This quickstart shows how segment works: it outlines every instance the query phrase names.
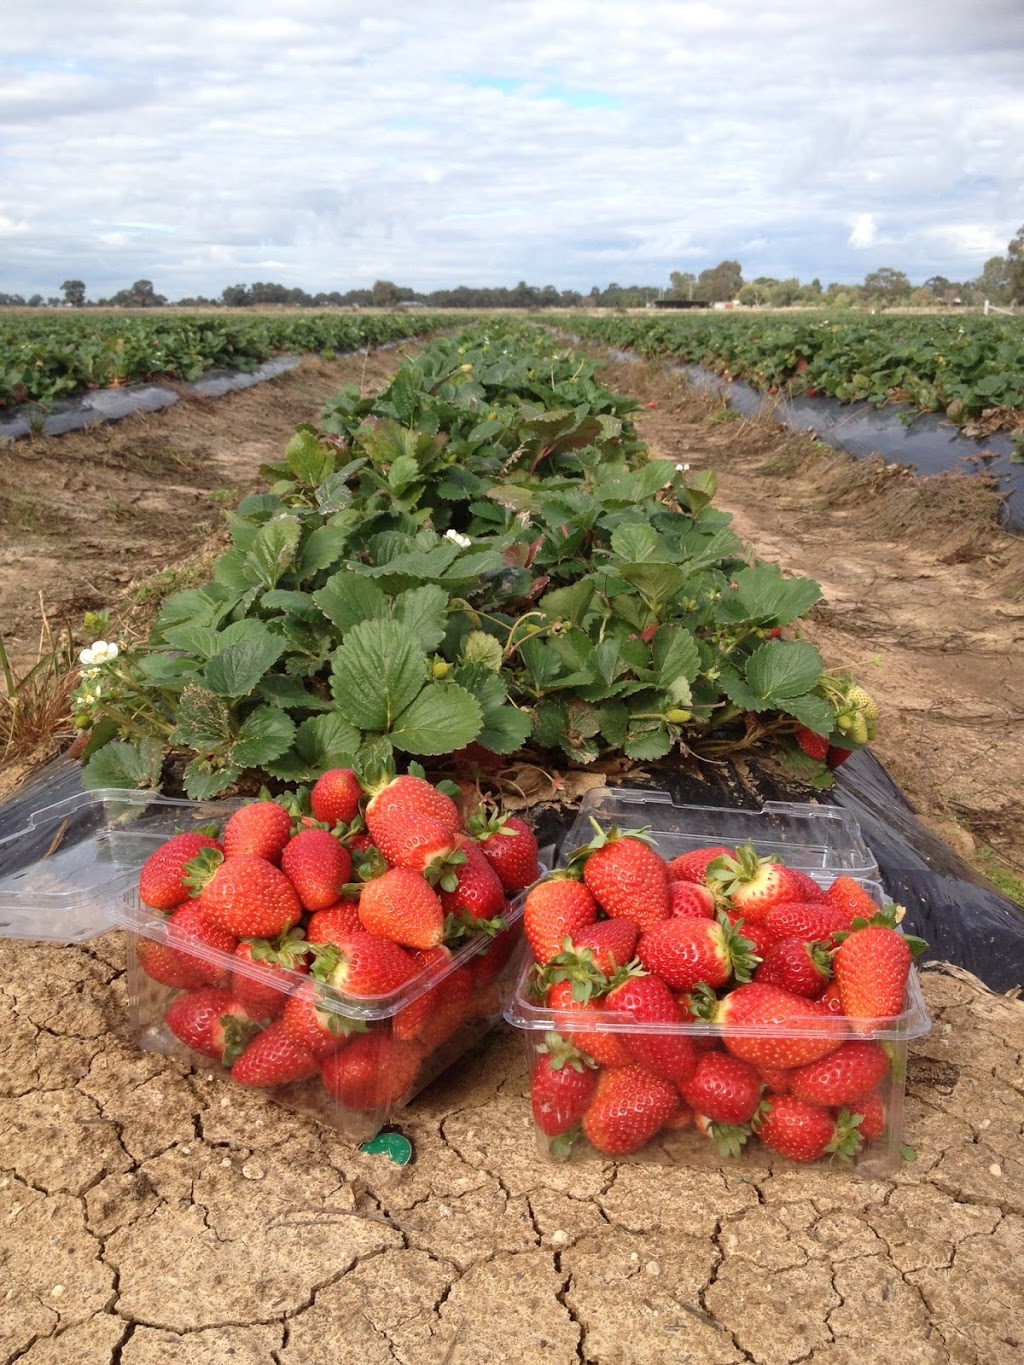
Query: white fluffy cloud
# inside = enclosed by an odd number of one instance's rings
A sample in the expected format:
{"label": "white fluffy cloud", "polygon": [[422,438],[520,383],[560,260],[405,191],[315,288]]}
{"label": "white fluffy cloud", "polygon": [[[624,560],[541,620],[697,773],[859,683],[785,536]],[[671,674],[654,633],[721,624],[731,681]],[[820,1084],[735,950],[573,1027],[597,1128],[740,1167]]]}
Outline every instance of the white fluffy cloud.
{"label": "white fluffy cloud", "polygon": [[94,298],[146,277],[171,298],[263,278],[327,290],[368,284],[380,277],[421,288],[457,283],[544,284],[667,283],[668,273],[739,258],[746,274],[853,280],[884,264],[912,276],[973,277],[1024,221],[1024,107],[1019,81],[1024,19],[1019,0],[903,0],[835,0],[815,13],[767,0],[530,0],[390,0],[376,18],[350,0],[169,1],[159,7],[104,1],[37,0],[7,15],[0,67],[0,290],[54,294],[65,277],[82,277]]}

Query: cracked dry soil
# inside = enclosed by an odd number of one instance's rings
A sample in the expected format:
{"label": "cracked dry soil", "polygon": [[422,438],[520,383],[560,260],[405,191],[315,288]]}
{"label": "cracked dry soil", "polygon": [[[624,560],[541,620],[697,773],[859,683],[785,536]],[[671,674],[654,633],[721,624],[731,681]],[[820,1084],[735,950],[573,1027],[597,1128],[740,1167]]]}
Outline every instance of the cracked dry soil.
{"label": "cracked dry soil", "polygon": [[[113,934],[80,947],[0,942],[0,1361],[44,1365],[379,1365],[469,1365],[503,1361],[571,1365],[850,1363],[1012,1365],[1024,1348],[1024,1003],[994,995],[959,970],[932,966],[922,979],[935,1030],[911,1046],[905,1138],[918,1153],[892,1180],[868,1184],[831,1169],[722,1173],[595,1161],[566,1168],[543,1161],[534,1146],[521,1042],[502,1028],[457,1071],[438,1080],[400,1116],[417,1156],[405,1169],[360,1153],[314,1122],[129,1043],[122,939]],[[102,469],[134,478],[133,440],[212,452],[170,544],[143,519],[131,525],[130,549],[81,544],[97,598],[200,547],[204,486],[252,487],[257,461],[278,456],[283,428],[308,415],[348,376],[307,366],[299,375],[202,409],[124,424],[101,439],[105,464],[62,476],[61,461],[89,446],[48,444],[33,457],[54,495],[89,535],[88,485],[109,496]],[[813,542],[828,556],[826,607],[814,627],[823,650],[842,647],[835,613],[865,654],[874,649],[869,619],[856,620],[858,528],[835,521],[795,545],[782,535],[770,485],[722,439],[702,441],[698,422],[666,410],[676,381],[647,377],[660,402],[645,432],[663,453],[722,466],[722,504],[736,512],[740,531],[766,555],[782,551],[792,571],[816,572],[800,555]],[[976,831],[1010,853],[1019,812],[1008,781],[999,811],[979,811],[967,786],[951,806],[935,797],[946,766],[958,762],[966,784],[977,737],[934,725],[933,706],[901,711],[901,695],[929,697],[944,651],[901,651],[890,703],[898,723],[885,758],[933,824]],[[75,575],[51,573],[45,546],[30,578],[16,550],[7,561],[5,620],[26,628],[39,586],[70,603]],[[965,640],[966,665],[1002,666],[992,636]],[[146,474],[147,498],[174,510],[177,496]],[[795,500],[803,476],[795,470],[782,494]],[[614,382],[636,392],[638,375],[622,370]],[[924,763],[902,745],[928,738]],[[885,626],[894,629],[891,588]]]}

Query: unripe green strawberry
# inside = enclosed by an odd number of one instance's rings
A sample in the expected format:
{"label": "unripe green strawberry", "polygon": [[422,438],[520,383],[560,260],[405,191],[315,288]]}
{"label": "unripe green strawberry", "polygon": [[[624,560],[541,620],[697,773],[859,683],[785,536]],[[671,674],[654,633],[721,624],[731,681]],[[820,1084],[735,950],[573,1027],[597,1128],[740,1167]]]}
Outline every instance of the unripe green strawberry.
{"label": "unripe green strawberry", "polygon": [[877,722],[880,716],[878,705],[869,693],[862,686],[856,685],[846,693],[846,700],[848,705],[862,714],[869,723]]}

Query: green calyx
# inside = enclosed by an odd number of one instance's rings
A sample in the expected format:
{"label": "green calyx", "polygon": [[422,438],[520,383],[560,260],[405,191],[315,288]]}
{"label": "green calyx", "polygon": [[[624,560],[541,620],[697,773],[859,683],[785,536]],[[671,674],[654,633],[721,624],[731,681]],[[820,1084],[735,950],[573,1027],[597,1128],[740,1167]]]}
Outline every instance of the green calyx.
{"label": "green calyx", "polygon": [[223,862],[225,855],[217,849],[204,848],[184,866],[183,884],[188,888],[190,896],[197,897],[213,877]]}
{"label": "green calyx", "polygon": [[621,830],[614,825],[605,831],[592,815],[589,821],[594,831],[594,838],[587,844],[575,850],[568,861],[570,867],[577,864],[581,867],[591,855],[599,849],[626,839],[631,839],[656,848],[656,843],[649,826],[636,830]]}
{"label": "green calyx", "polygon": [[250,955],[252,960],[291,970],[295,969],[300,959],[305,957],[310,951],[311,945],[307,943],[303,929],[297,926],[291,928],[284,934],[273,940],[263,939],[254,939],[242,940],[250,944]]}
{"label": "green calyx", "polygon": [[570,1042],[554,1031],[550,1031],[545,1034],[544,1041],[536,1047],[537,1052],[548,1058],[551,1069],[556,1071],[569,1067],[581,1074],[589,1068],[594,1069],[598,1065],[592,1059],[582,1053]]}
{"label": "green calyx", "polygon": [[220,1025],[223,1038],[223,1047],[221,1053],[221,1064],[229,1069],[246,1049],[252,1039],[260,1030],[259,1025],[254,1021],[242,1018],[234,1014],[221,1016]]}
{"label": "green calyx", "polygon": [[716,912],[716,919],[720,929],[723,948],[731,964],[732,975],[736,982],[745,983],[749,982],[753,971],[762,959],[754,950],[754,943],[741,934],[742,920],[734,925],[720,908]]}
{"label": "green calyx", "polygon": [[762,872],[780,861],[775,855],[759,856],[751,840],[736,848],[734,855],[724,855],[713,860],[708,866],[705,878],[707,884],[717,896],[732,897],[738,891],[756,880]]}
{"label": "green calyx", "polygon": [[731,1125],[711,1121],[707,1123],[704,1131],[707,1137],[714,1142],[721,1156],[728,1158],[736,1158],[741,1154],[743,1147],[752,1134],[753,1129],[750,1123]]}
{"label": "green calyx", "polygon": [[834,1136],[824,1151],[841,1160],[850,1160],[859,1152],[863,1144],[863,1139],[858,1129],[863,1116],[859,1114],[853,1114],[844,1107],[836,1118]]}
{"label": "green calyx", "polygon": [[690,1008],[693,1016],[706,1022],[716,1022],[716,1015],[720,1002],[714,991],[705,983],[699,982],[692,989],[690,993]]}
{"label": "green calyx", "polygon": [[475,918],[464,912],[455,912],[447,915],[445,919],[443,938],[444,943],[449,946],[467,941],[474,938],[486,937],[493,938],[508,929],[508,922],[501,915],[488,920]]}
{"label": "green calyx", "polygon": [[571,938],[566,936],[563,941],[563,950],[542,967],[538,963],[540,981],[544,992],[552,985],[567,981],[572,982],[572,1000],[585,1005],[592,997],[605,995],[612,987],[611,979],[597,966],[592,949],[574,947]]}

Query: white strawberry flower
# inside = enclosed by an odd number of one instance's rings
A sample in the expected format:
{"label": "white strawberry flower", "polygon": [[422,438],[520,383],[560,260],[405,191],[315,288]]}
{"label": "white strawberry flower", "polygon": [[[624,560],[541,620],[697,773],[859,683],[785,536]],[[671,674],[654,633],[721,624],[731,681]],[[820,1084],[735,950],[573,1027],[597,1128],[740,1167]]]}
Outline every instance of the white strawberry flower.
{"label": "white strawberry flower", "polygon": [[453,529],[451,529],[445,532],[445,538],[451,541],[461,548],[467,548],[471,546],[472,542],[471,538]]}
{"label": "white strawberry flower", "polygon": [[119,653],[119,648],[116,643],[100,640],[80,652],[80,662],[88,668],[110,662],[117,658]]}
{"label": "white strawberry flower", "polygon": [[675,472],[688,472],[691,466],[687,463],[675,463]]}

